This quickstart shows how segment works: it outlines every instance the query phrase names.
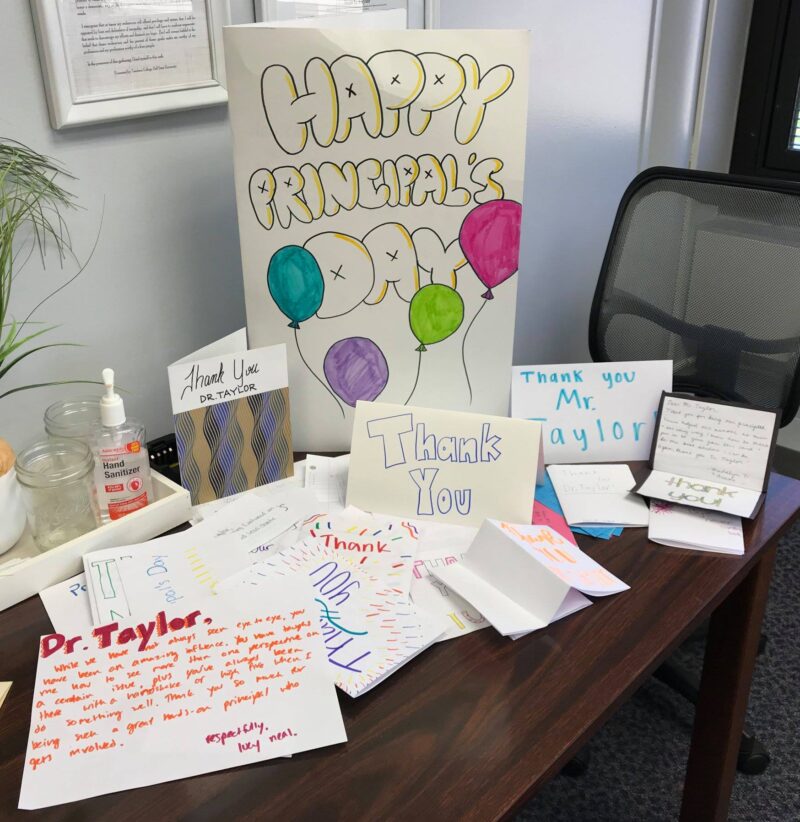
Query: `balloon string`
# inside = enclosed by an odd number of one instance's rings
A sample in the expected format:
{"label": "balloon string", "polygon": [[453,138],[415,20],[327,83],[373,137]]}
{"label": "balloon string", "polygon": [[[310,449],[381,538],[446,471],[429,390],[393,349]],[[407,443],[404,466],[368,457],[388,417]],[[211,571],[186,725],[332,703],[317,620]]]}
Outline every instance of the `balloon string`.
{"label": "balloon string", "polygon": [[418,366],[415,380],[411,392],[403,405],[407,405],[410,401],[417,387],[420,375],[421,367],[422,355],[423,351],[418,351]]}
{"label": "balloon string", "polygon": [[344,409],[336,396],[331,390],[312,369],[305,359],[299,346],[298,333],[298,329],[294,328],[294,333],[298,353],[302,361],[308,370],[312,375],[332,397],[338,406],[344,419],[345,415]]}
{"label": "balloon string", "polygon": [[469,404],[472,405],[473,393],[467,365],[465,352],[466,342],[470,331],[478,316],[486,305],[488,301],[484,298],[480,306],[470,322],[465,332],[462,342],[462,362],[469,393]]}

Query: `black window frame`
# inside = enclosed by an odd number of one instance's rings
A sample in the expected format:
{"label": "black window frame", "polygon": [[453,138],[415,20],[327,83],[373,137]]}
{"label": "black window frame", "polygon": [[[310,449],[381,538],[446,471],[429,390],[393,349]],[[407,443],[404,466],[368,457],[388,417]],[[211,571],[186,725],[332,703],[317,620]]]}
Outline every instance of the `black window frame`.
{"label": "black window frame", "polygon": [[798,91],[800,84],[800,0],[755,0],[752,15],[730,166],[731,173],[753,176],[800,180],[800,151],[789,146],[795,132]]}

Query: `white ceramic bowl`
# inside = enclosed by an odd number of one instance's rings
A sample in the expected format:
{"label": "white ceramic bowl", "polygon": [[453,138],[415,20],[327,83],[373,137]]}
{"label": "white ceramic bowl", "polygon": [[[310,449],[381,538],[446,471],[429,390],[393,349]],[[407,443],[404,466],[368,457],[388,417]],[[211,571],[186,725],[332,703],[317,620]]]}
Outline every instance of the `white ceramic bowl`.
{"label": "white ceramic bowl", "polygon": [[11,549],[20,538],[24,530],[26,522],[26,514],[15,472],[13,468],[0,477],[0,555]]}

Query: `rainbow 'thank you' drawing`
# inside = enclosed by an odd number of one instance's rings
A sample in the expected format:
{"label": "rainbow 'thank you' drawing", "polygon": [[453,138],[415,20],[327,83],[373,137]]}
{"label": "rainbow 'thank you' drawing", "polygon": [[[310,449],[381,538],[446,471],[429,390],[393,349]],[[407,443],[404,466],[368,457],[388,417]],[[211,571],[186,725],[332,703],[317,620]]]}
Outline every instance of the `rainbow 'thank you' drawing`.
{"label": "rainbow 'thank you' drawing", "polygon": [[297,447],[307,450],[347,449],[357,401],[380,401],[495,414],[507,414],[518,270],[526,128],[528,39],[527,32],[296,30],[234,25],[224,31],[249,340],[254,347],[278,343],[287,344],[292,401],[292,427]]}
{"label": "rainbow 'thank you' drawing", "polygon": [[510,521],[524,523],[530,521],[536,483],[543,480],[543,455],[540,423],[494,416],[379,403],[358,402],[354,424],[346,503],[370,511],[478,527],[486,518],[501,517]]}

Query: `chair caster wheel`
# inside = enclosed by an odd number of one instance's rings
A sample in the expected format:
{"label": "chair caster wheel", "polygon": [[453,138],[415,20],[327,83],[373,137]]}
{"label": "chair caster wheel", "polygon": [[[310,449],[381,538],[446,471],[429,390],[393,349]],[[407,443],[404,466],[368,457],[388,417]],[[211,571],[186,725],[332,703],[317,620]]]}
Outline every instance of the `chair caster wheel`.
{"label": "chair caster wheel", "polygon": [[743,740],[738,756],[737,763],[737,770],[741,773],[751,775],[757,775],[763,773],[771,762],[769,753],[765,747],[754,737]]}
{"label": "chair caster wheel", "polygon": [[581,776],[588,770],[590,757],[588,750],[583,750],[571,760],[562,768],[561,773],[566,776],[574,778]]}

